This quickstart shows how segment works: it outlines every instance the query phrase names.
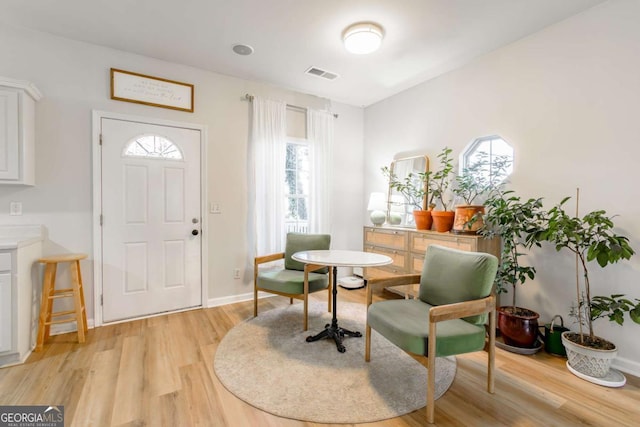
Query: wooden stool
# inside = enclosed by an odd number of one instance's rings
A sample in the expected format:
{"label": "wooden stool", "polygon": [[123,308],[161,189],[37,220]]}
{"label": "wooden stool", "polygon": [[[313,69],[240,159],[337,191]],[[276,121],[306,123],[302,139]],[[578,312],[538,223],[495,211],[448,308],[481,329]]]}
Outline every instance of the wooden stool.
{"label": "wooden stool", "polygon": [[[61,254],[48,257],[39,258],[38,262],[45,264],[45,269],[43,282],[42,299],[40,311],[37,341],[35,351],[41,351],[45,340],[50,336],[50,324],[56,324],[77,321],[78,342],[85,343],[85,333],[88,329],[87,324],[83,287],[80,266],[80,260],[87,258],[87,254]],[[71,288],[59,289],[55,290],[55,282],[58,263],[69,262],[71,274]],[[73,297],[75,309],[58,312],[53,312],[53,301],[57,298]],[[61,316],[64,318],[55,320],[52,318]]]}

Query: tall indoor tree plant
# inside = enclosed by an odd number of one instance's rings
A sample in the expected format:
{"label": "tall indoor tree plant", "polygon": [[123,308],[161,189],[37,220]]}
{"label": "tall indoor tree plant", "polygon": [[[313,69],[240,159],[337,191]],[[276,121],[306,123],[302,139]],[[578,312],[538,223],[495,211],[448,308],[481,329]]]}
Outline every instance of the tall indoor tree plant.
{"label": "tall indoor tree plant", "polygon": [[541,198],[523,200],[512,191],[505,191],[498,187],[492,193],[485,203],[487,211],[484,220],[484,225],[480,232],[485,237],[500,236],[502,245],[501,257],[496,280],[496,289],[498,293],[504,293],[511,290],[512,304],[498,307],[498,326],[506,346],[529,349],[535,348],[538,332],[538,322],[539,314],[532,310],[517,306],[516,299],[518,286],[524,284],[526,280],[533,280],[536,273],[535,267],[522,264],[523,249],[529,249],[534,246],[540,246],[538,239],[539,233],[544,229],[546,221]]}
{"label": "tall indoor tree plant", "polygon": [[563,206],[571,198],[567,197],[549,211],[548,225],[547,229],[539,233],[538,237],[554,244],[557,251],[564,249],[574,253],[577,259],[576,284],[577,306],[572,310],[578,320],[579,333],[563,332],[562,339],[567,351],[570,366],[577,371],[589,377],[601,378],[607,375],[611,361],[616,355],[616,345],[594,334],[593,322],[602,316],[622,326],[626,311],[634,322],[640,323],[640,300],[631,301],[620,294],[608,296],[592,296],[588,266],[594,260],[602,268],[622,260],[628,260],[635,253],[629,243],[629,239],[615,232],[612,217],[607,216],[604,210],[592,211],[581,217],[568,214]]}

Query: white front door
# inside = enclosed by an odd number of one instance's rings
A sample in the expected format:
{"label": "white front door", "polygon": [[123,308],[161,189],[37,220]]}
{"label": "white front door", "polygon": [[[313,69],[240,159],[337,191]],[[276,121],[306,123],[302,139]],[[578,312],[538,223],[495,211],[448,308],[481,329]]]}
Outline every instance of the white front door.
{"label": "white front door", "polygon": [[103,322],[109,322],[202,305],[201,281],[201,211],[200,130],[108,118],[102,117],[101,122],[102,148],[101,166],[102,220],[102,258]]}

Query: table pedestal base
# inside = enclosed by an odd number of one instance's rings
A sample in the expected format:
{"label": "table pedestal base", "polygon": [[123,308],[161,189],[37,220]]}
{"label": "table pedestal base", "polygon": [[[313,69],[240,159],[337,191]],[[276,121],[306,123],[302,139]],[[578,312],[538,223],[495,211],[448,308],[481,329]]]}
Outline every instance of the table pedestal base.
{"label": "table pedestal base", "polygon": [[[307,337],[306,340],[308,342],[312,342],[317,341],[324,338],[331,339],[335,341],[337,348],[339,352],[343,353],[347,350],[342,343],[342,341],[345,336],[356,337],[362,337],[362,333],[351,331],[337,326],[337,321],[333,320],[331,324],[326,324],[325,329],[316,335]],[[335,315],[335,308],[334,310],[334,317]]]}

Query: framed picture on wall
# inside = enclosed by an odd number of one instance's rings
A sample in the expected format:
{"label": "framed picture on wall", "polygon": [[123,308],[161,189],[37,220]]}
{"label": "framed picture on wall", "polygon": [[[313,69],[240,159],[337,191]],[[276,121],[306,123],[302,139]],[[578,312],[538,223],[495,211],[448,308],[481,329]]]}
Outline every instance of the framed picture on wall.
{"label": "framed picture on wall", "polygon": [[194,112],[194,85],[117,69],[111,68],[111,99],[189,112]]}

